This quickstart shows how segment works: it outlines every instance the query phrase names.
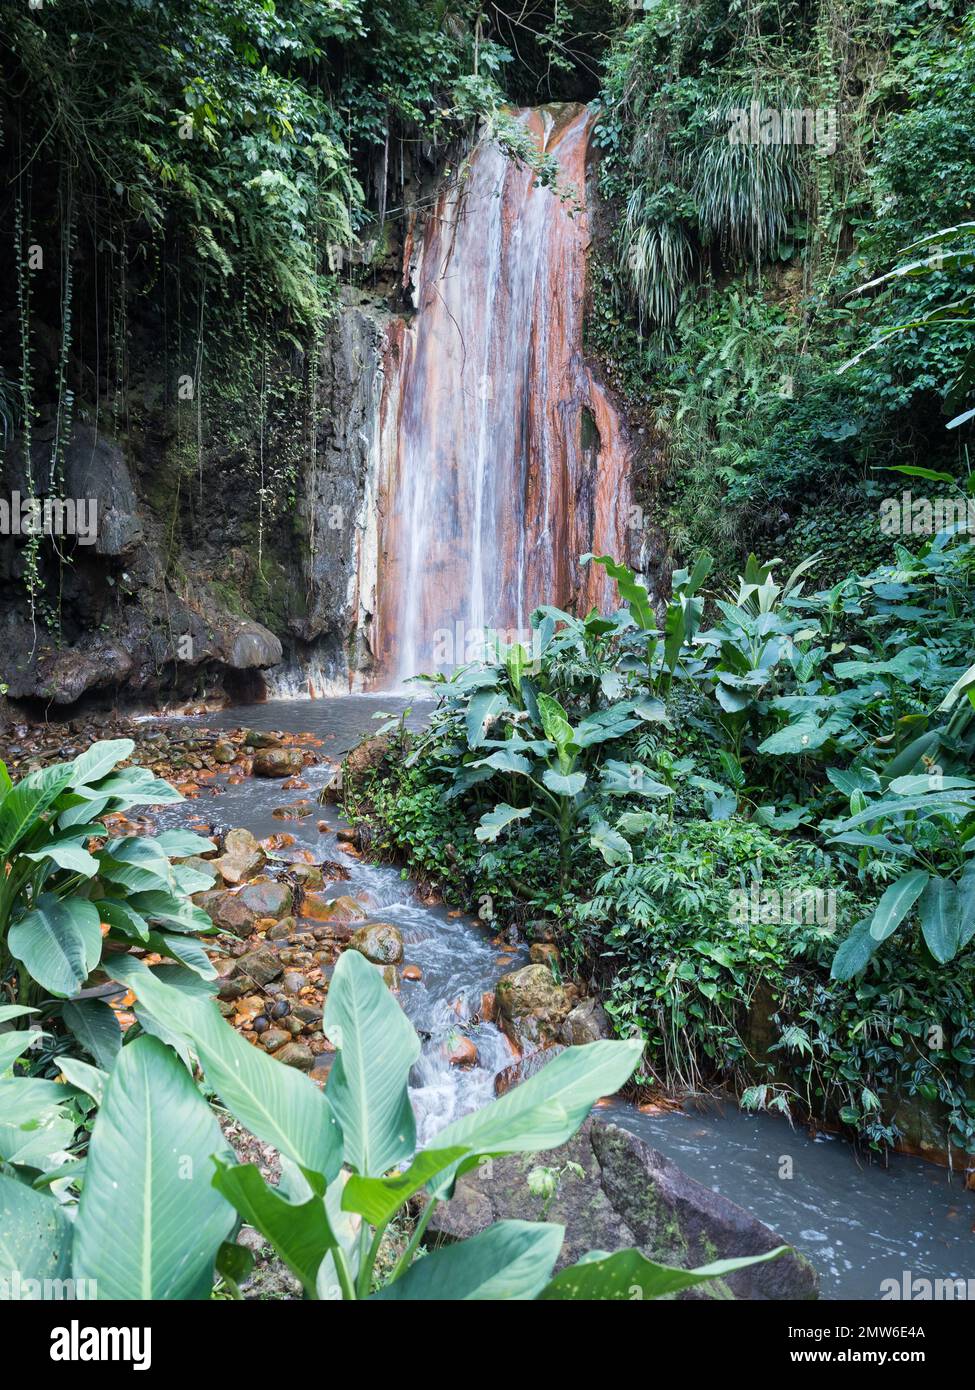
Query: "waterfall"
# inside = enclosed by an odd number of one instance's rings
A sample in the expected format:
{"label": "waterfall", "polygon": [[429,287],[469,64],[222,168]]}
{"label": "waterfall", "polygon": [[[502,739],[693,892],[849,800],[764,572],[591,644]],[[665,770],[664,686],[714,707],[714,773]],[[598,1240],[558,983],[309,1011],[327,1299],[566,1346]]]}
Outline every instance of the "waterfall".
{"label": "waterfall", "polygon": [[422,670],[447,669],[475,656],[483,633],[496,631],[530,641],[529,615],[543,601],[581,612],[612,597],[601,570],[577,564],[587,550],[626,557],[630,454],[618,415],[584,359],[582,342],[589,229],[585,201],[586,150],[594,115],[580,107],[520,111],[518,117],[539,148],[554,155],[560,171],[556,191],[546,188],[527,165],[510,160],[491,140],[482,140],[440,196],[426,225],[416,277],[416,315],[393,339],[386,374],[396,422],[381,484],[380,565],[373,646],[386,681],[395,684]]}

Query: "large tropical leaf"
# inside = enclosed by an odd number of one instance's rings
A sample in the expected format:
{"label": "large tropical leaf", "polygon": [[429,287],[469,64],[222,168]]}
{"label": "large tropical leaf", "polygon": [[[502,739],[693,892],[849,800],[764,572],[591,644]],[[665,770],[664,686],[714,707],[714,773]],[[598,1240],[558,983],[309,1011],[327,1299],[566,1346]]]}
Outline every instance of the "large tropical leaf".
{"label": "large tropical leaf", "polygon": [[870,929],[871,936],[878,941],[883,941],[893,933],[911,910],[927,884],[929,876],[925,870],[915,870],[904,875],[886,889],[875,910]]}
{"label": "large tropical leaf", "polygon": [[655,615],[647,588],[635,573],[624,564],[617,562],[612,556],[588,554],[582,557],[582,563],[593,562],[603,567],[609,577],[616,581],[621,599],[628,607],[636,623],[645,631],[654,631],[656,627]]}
{"label": "large tropical leaf", "polygon": [[482,815],[475,831],[475,837],[482,842],[496,840],[499,834],[516,820],[529,818],[531,814],[530,808],[515,808],[506,803],[499,803],[493,810]]}
{"label": "large tropical leaf", "polygon": [[101,952],[101,933],[98,913],[92,903],[80,898],[60,899],[53,894],[41,894],[35,908],[11,927],[8,936],[9,952],[23,964],[32,977],[48,992],[59,997],[69,996],[82,988],[88,976],[98,963]]}
{"label": "large tropical leaf", "polygon": [[129,955],[108,958],[114,976],[128,986],[152,1015],[188,1039],[199,1057],[209,1083],[247,1130],[293,1159],[300,1167],[325,1174],[330,1181],[341,1165],[341,1134],[326,1098],[309,1079],[248,1044],[221,1016],[215,1003],[157,979],[153,972]]}
{"label": "large tropical leaf", "polygon": [[37,824],[42,814],[48,810],[68,784],[71,774],[71,766],[59,764],[28,775],[9,789],[0,802],[0,856],[7,857],[18,844]]}
{"label": "large tropical leaf", "polygon": [[343,1132],[345,1162],[363,1176],[381,1175],[414,1154],[416,1136],[415,1122],[407,1085],[410,1070],[420,1053],[420,1041],[414,1029],[385,984],[380,971],[355,950],[342,954],[333,974],[326,1001],[323,1023],[324,1033],[339,1050],[328,1077],[327,1095]]}
{"label": "large tropical leaf", "polygon": [[469,765],[473,769],[487,767],[498,771],[522,774],[527,774],[530,770],[531,764],[526,758],[511,750],[497,750],[484,758],[477,760]]}
{"label": "large tropical leaf", "polygon": [[135,749],[134,741],[130,739],[97,741],[76,758],[71,766],[70,786],[74,788],[90,785],[99,781],[110,773],[117,763],[129,757]]}
{"label": "large tropical leaf", "polygon": [[574,797],[580,793],[586,785],[587,777],[585,773],[580,771],[568,774],[560,773],[551,768],[546,768],[542,774],[542,781],[545,787],[559,796]]}
{"label": "large tropical leaf", "polygon": [[342,1207],[346,1210],[359,1213],[374,1226],[387,1223],[404,1203],[444,1170],[466,1156],[469,1151],[466,1145],[447,1149],[425,1150],[418,1154],[406,1170],[383,1177],[350,1176],[343,1192]]}
{"label": "large tropical leaf", "polygon": [[403,1276],[374,1295],[374,1299],[390,1301],[532,1300],[544,1289],[560,1251],[565,1227],[551,1223],[509,1220],[496,1223],[480,1234],[437,1251],[414,1263]]}
{"label": "large tropical leaf", "polygon": [[879,944],[870,932],[871,918],[864,918],[854,926],[835,954],[831,968],[831,977],[844,983],[864,969],[871,959]]}
{"label": "large tropical leaf", "polygon": [[263,1234],[300,1281],[309,1297],[315,1297],[317,1273],[326,1253],[337,1244],[330,1227],[322,1192],[315,1192],[303,1203],[292,1202],[268,1184],[255,1165],[234,1165],[218,1160],[213,1185],[236,1209],[244,1220]]}
{"label": "large tropical leaf", "polygon": [[545,735],[556,746],[562,772],[568,771],[571,763],[571,753],[574,746],[574,733],[565,711],[559,702],[546,694],[539,694],[537,700],[540,717]]}
{"label": "large tropical leaf", "polygon": [[235,1224],[233,1209],[212,1186],[212,1158],[227,1148],[213,1114],[184,1067],[167,1047],[154,1038],[140,1037],[122,1050],[112,1071],[92,1135],[77,1222],[74,1258],[74,1276],[97,1279],[99,1299],[151,1300],[205,1298],[210,1293],[216,1252]]}
{"label": "large tropical leaf", "polygon": [[[460,1165],[461,1171],[473,1166],[479,1156],[538,1151],[556,1147],[571,1138],[597,1099],[618,1091],[638,1064],[644,1047],[641,1040],[600,1041],[567,1049],[533,1076],[484,1108],[460,1117],[437,1135],[437,1148],[467,1147],[472,1155]],[[458,1173],[449,1170],[431,1186],[437,1196],[447,1196]]]}
{"label": "large tropical leaf", "polygon": [[38,851],[25,853],[23,857],[36,862],[48,859],[59,868],[91,879],[98,872],[99,866],[98,860],[92,855],[76,840],[52,841]]}
{"label": "large tropical leaf", "polygon": [[975,860],[970,860],[962,873],[957,885],[958,909],[958,950],[964,947],[975,935]]}
{"label": "large tropical leaf", "polygon": [[656,799],[661,799],[673,795],[673,789],[658,781],[646,767],[638,763],[625,763],[619,760],[609,759],[603,765],[600,786],[605,793],[615,795],[640,795]]}
{"label": "large tropical leaf", "polygon": [[952,881],[943,877],[931,876],[920,897],[919,912],[924,939],[933,956],[942,964],[951,960],[959,948],[960,927],[958,890]]}
{"label": "large tropical leaf", "polygon": [[18,1277],[22,1287],[25,1280],[63,1280],[71,1274],[71,1224],[61,1206],[50,1196],[37,1191],[13,1178],[0,1174],[0,1278],[6,1282]]}
{"label": "large tropical leaf", "polygon": [[466,728],[469,747],[473,749],[481,745],[485,740],[488,728],[498,715],[509,708],[508,701],[503,694],[495,690],[484,690],[474,695],[468,705],[466,716]]}
{"label": "large tropical leaf", "polygon": [[633,859],[632,849],[627,841],[619,831],[612,828],[604,821],[599,820],[593,824],[590,839],[590,845],[599,852],[606,863],[612,865],[632,863]]}
{"label": "large tropical leaf", "polygon": [[656,1299],[711,1280],[723,1278],[741,1269],[777,1258],[789,1250],[788,1246],[780,1246],[764,1254],[752,1257],[720,1260],[692,1270],[682,1270],[648,1260],[638,1249],[625,1249],[609,1255],[593,1252],[578,1263],[560,1271],[538,1295],[539,1300],[631,1301],[638,1296],[643,1299]]}

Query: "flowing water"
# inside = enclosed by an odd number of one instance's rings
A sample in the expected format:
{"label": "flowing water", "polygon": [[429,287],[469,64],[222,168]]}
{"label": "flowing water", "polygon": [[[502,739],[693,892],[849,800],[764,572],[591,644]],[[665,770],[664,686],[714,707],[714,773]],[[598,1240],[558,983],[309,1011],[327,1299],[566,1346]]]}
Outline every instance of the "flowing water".
{"label": "flowing water", "polygon": [[586,152],[593,116],[587,109],[569,106],[522,111],[518,118],[537,146],[559,162],[558,190],[543,186],[529,167],[509,160],[496,144],[483,140],[443,193],[426,225],[417,275],[417,314],[392,335],[386,370],[388,407],[397,413],[382,486],[381,564],[374,647],[386,676],[398,683],[420,670],[444,669],[474,657],[485,632],[525,632],[531,612],[542,602],[587,609],[610,599],[602,571],[580,566],[579,557],[590,551],[626,556],[630,455],[619,416],[585,361],[582,350],[588,228],[585,200]]}
{"label": "flowing water", "polygon": [[[907,1157],[893,1156],[887,1166],[861,1163],[847,1143],[828,1136],[813,1137],[776,1117],[746,1115],[727,1105],[689,1113],[644,1114],[621,1102],[612,1102],[600,1113],[634,1132],[679,1164],[688,1174],[746,1208],[810,1258],[819,1271],[825,1298],[879,1299],[883,1278],[975,1278],[975,1201],[944,1170]],[[425,1041],[410,1087],[423,1144],[452,1118],[487,1103],[494,1095],[494,1075],[512,1061],[507,1042],[492,1024],[476,1024],[465,1030],[478,1047],[479,1064],[469,1071],[449,1067],[445,1054],[455,1030],[477,1012],[482,991],[493,989],[499,975],[523,962],[524,951],[502,950],[477,920],[424,905],[397,869],[344,854],[351,879],[335,884],[330,893],[369,894],[373,917],[398,924],[405,938],[406,961],[421,966],[423,982],[401,984],[400,1002]],[[379,712],[401,713],[407,701],[391,697],[355,696],[311,701],[274,701],[216,715],[208,721],[214,726],[310,731],[323,740],[325,754],[336,760],[372,728]],[[166,819],[207,817],[223,828],[245,826],[261,837],[284,828],[271,812],[290,798],[276,782],[247,779],[210,801],[202,799],[167,811]],[[323,807],[322,816],[283,826],[320,859],[343,860],[342,843],[315,828],[318,818],[337,828],[341,822],[334,807]],[[305,779],[317,787],[329,779],[329,767],[309,768]],[[407,721],[418,727],[424,716],[420,705]],[[791,1159],[791,1176],[784,1176],[783,1158]]]}

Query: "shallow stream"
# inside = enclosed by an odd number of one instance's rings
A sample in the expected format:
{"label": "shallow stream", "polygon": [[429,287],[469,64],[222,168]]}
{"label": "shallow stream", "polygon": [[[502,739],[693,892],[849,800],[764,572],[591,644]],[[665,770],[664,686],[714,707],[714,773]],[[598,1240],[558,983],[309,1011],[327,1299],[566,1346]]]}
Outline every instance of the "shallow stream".
{"label": "shallow stream", "polygon": [[[824,1298],[880,1299],[883,1279],[975,1279],[975,1200],[944,1169],[895,1154],[886,1165],[861,1161],[843,1139],[792,1129],[782,1117],[744,1114],[731,1105],[712,1105],[702,1111],[645,1114],[622,1102],[611,1102],[601,1113],[641,1136],[695,1178],[746,1208],[810,1258],[820,1273]],[[485,1104],[494,1096],[494,1076],[513,1061],[509,1045],[492,1023],[467,1023],[499,976],[527,959],[525,951],[498,946],[490,931],[473,918],[424,904],[398,869],[346,854],[333,834],[316,829],[320,819],[337,829],[341,821],[333,805],[301,822],[281,822],[271,812],[289,799],[278,782],[248,778],[211,800],[202,798],[178,809],[183,818],[211,817],[223,828],[243,825],[260,838],[285,829],[319,858],[346,862],[351,876],[327,892],[366,895],[373,917],[397,924],[404,935],[406,961],[421,967],[422,981],[403,983],[400,996],[405,1010],[424,1039],[422,1056],[414,1071],[412,1093],[421,1141],[425,1143],[453,1117]],[[387,695],[270,702],[210,716],[211,727],[308,731],[323,740],[322,753],[336,761],[375,726],[373,717],[382,712],[401,713],[408,701]],[[467,1071],[449,1065],[446,1055],[453,1034],[461,1029],[478,1046],[478,1065]],[[311,795],[329,779],[332,769],[325,764],[305,770]]]}

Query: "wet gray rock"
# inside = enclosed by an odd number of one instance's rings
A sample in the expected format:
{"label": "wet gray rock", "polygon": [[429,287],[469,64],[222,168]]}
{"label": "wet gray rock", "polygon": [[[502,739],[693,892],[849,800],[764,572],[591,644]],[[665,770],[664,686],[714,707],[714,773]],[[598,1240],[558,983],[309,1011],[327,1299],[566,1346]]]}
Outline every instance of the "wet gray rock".
{"label": "wet gray rock", "polygon": [[[436,1211],[427,1230],[446,1240],[468,1238],[500,1219],[547,1220],[565,1225],[566,1234],[557,1269],[573,1263],[592,1250],[612,1251],[634,1246],[656,1261],[689,1269],[715,1260],[762,1254],[785,1242],[747,1211],[687,1176],[678,1166],[623,1129],[591,1117],[569,1143],[549,1152],[496,1159],[459,1179],[454,1197]],[[756,1300],[808,1299],[817,1297],[818,1277],[806,1258],[792,1251],[778,1259],[680,1293],[680,1299],[734,1298]],[[529,1191],[528,1174],[537,1166],[563,1171],[556,1194],[549,1203]],[[564,1169],[567,1163],[577,1164],[584,1173],[583,1179]]]}
{"label": "wet gray rock", "polygon": [[303,754],[301,748],[291,747],[272,747],[258,750],[254,756],[253,771],[256,776],[270,778],[284,778],[301,772],[303,767]]}
{"label": "wet gray rock", "polygon": [[605,1011],[595,998],[587,998],[574,1007],[567,1016],[560,1029],[560,1040],[567,1045],[584,1045],[611,1036],[611,1026]]}
{"label": "wet gray rock", "polygon": [[359,952],[372,962],[379,965],[396,965],[403,960],[403,939],[400,930],[392,924],[384,923],[374,923],[360,928],[354,932],[349,942],[349,947]]}
{"label": "wet gray rock", "polygon": [[287,1065],[303,1071],[310,1071],[315,1061],[314,1055],[306,1044],[292,1041],[282,1046],[272,1054],[276,1059]]}
{"label": "wet gray rock", "polygon": [[143,526],[133,482],[122,450],[106,436],[98,433],[89,425],[77,424],[64,453],[64,496],[89,499],[97,505],[98,532],[95,550],[100,555],[118,557],[131,553],[143,538]]}
{"label": "wet gray rock", "polygon": [[235,977],[247,981],[251,981],[256,985],[263,985],[276,978],[282,973],[282,966],[277,954],[270,946],[263,946],[240,957],[236,961]]}
{"label": "wet gray rock", "polygon": [[548,965],[537,963],[528,965],[501,977],[497,983],[496,1000],[499,1025],[512,1042],[523,1050],[529,1051],[546,1046],[557,1039],[563,1022],[572,1008],[572,1002],[563,985],[557,981]]}
{"label": "wet gray rock", "polygon": [[253,668],[267,668],[280,662],[283,654],[281,642],[271,631],[254,620],[242,620],[234,631],[228,632],[225,638],[226,660],[228,665],[238,670],[245,670]]}

